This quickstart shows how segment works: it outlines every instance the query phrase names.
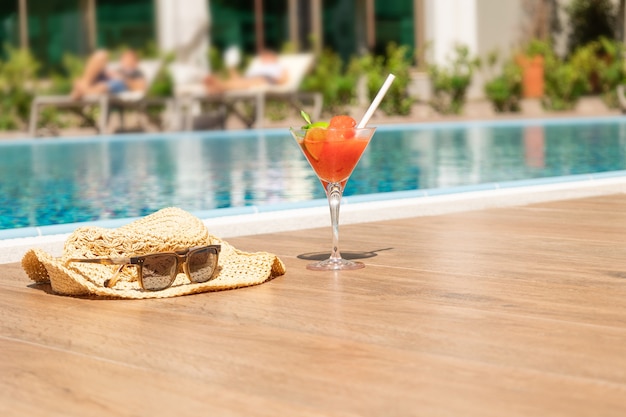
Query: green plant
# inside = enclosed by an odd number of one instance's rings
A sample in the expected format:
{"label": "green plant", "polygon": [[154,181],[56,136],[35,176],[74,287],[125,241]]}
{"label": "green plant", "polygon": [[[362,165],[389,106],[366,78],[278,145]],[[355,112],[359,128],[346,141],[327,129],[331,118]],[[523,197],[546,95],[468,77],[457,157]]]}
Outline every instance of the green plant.
{"label": "green plant", "polygon": [[147,93],[148,97],[171,97],[173,94],[174,86],[172,77],[170,73],[166,68],[167,67],[162,67],[156,76],[154,80]]}
{"label": "green plant", "polygon": [[365,76],[367,93],[369,100],[373,98],[389,73],[396,75],[396,80],[392,85],[380,107],[386,114],[405,115],[410,113],[412,102],[407,89],[410,79],[409,71],[411,64],[408,47],[390,43],[387,48],[385,56],[377,56],[370,54],[357,58],[352,58],[347,66],[338,54],[326,49],[318,58],[314,71],[304,79],[302,87],[304,91],[314,91],[322,93],[324,100],[324,110],[329,113],[345,113],[355,101],[358,83],[360,78]]}
{"label": "green plant", "polygon": [[598,93],[597,79],[599,67],[598,52],[597,48],[600,43],[594,41],[580,47],[571,55],[570,60],[571,63],[581,74],[584,87],[584,93]]}
{"label": "green plant", "polygon": [[36,84],[36,75],[40,65],[28,50],[14,48],[5,44],[5,53],[7,57],[6,61],[0,63],[0,129],[15,129],[24,126],[27,122]]}
{"label": "green plant", "polygon": [[[487,97],[492,103],[496,112],[516,112],[520,109],[519,104],[522,93],[522,75],[520,67],[511,60],[501,63],[501,73],[491,76],[490,80],[485,83],[484,90]],[[497,54],[493,53],[488,56],[488,66],[491,71],[499,62]]]}
{"label": "green plant", "polygon": [[[621,45],[605,38],[601,38],[577,49],[569,60],[560,59],[555,53],[550,42],[536,39],[531,40],[519,53],[528,57],[539,56],[544,57],[544,89],[543,106],[549,110],[564,110],[571,109],[582,95],[588,93],[600,93],[610,97],[614,94],[615,88],[624,78],[624,71],[619,58],[621,54]],[[510,63],[504,70],[501,76],[496,77],[486,84],[485,89],[486,94],[493,102],[497,110],[507,104],[506,99],[514,94],[521,85],[515,84],[518,74]]]}
{"label": "green plant", "polygon": [[521,53],[529,57],[540,56],[546,57],[550,56],[554,54],[552,43],[549,41],[534,38],[529,41],[522,50]]}
{"label": "green plant", "polygon": [[[174,60],[174,54],[168,54],[161,57],[163,64],[147,92],[147,96],[151,98],[163,98],[172,97],[174,93],[174,82],[171,74],[168,68],[168,64]],[[149,121],[162,129],[164,122],[162,116],[166,108],[165,104],[157,102],[148,105],[145,110],[145,113]]]}
{"label": "green plant", "polygon": [[144,60],[149,58],[153,59],[158,58],[161,54],[157,44],[154,40],[150,40],[142,47],[138,49],[138,53]]}
{"label": "green plant", "polygon": [[[48,83],[39,83],[37,90],[37,94],[50,95],[62,95],[69,94],[72,89],[74,80],[82,74],[85,63],[84,59],[73,54],[65,53],[62,59],[62,72],[55,72],[50,74]],[[80,123],[73,115],[52,106],[45,106],[40,111],[38,122],[38,127],[47,129],[50,134],[54,135],[58,133],[58,129],[74,125],[79,125]]]}
{"label": "green plant", "polygon": [[273,99],[266,102],[266,115],[269,120],[274,121],[279,121],[284,120],[287,116],[290,109],[286,102],[283,100],[277,100]]}
{"label": "green plant", "polygon": [[611,108],[617,108],[619,105],[616,91],[618,86],[626,81],[626,71],[623,65],[624,49],[624,44],[604,38],[599,39],[605,53],[605,57],[601,62],[598,73],[599,83],[599,90],[604,102]]}
{"label": "green plant", "polygon": [[353,103],[355,96],[355,92],[358,78],[353,71],[344,71],[344,64],[340,56],[330,50],[325,50],[319,56],[313,72],[303,79],[302,88],[305,91],[314,91],[322,93],[324,100],[324,110],[331,113],[336,113],[346,112],[349,106]]}
{"label": "green plant", "polygon": [[626,75],[622,62],[624,44],[603,37],[578,48],[571,57],[572,64],[581,72],[585,80],[586,93],[596,94],[600,94],[608,106],[613,107],[617,107],[616,87],[623,82]]}
{"label": "green plant", "polygon": [[521,54],[529,57],[536,56],[542,56],[544,68],[544,94],[542,101],[544,108],[551,110],[565,110],[573,108],[580,96],[586,92],[588,88],[586,82],[585,77],[575,62],[563,60],[556,55],[552,46],[551,42],[537,39],[532,39],[522,50]]}
{"label": "green plant", "polygon": [[470,57],[468,47],[463,45],[457,45],[454,50],[454,55],[449,61],[448,66],[430,65],[428,69],[432,85],[433,97],[431,104],[435,110],[444,114],[460,114],[466,100],[466,92],[472,80],[474,70],[478,65],[478,61]]}
{"label": "green plant", "polygon": [[52,73],[50,76],[50,83],[49,87],[39,91],[46,94],[69,94],[72,89],[74,80],[76,80],[83,72],[85,64],[85,60],[77,55],[67,53],[63,55],[62,62],[62,73]]}
{"label": "green plant", "polygon": [[543,100],[543,104],[546,109],[553,110],[567,110],[573,108],[580,97],[586,91],[586,82],[584,77],[578,69],[569,61],[563,61],[554,56],[550,56],[545,62],[544,81],[545,79],[545,94]]}
{"label": "green plant", "polygon": [[223,59],[222,52],[214,46],[212,46],[208,49],[207,56],[208,61],[211,71],[211,73],[216,74],[220,74],[225,75],[226,71],[225,64]]}
{"label": "green plant", "polygon": [[410,80],[410,75],[409,71],[411,64],[411,59],[406,57],[410,56],[408,46],[399,46],[394,43],[390,43],[387,47],[385,56],[374,56],[370,54],[366,55],[358,60],[353,60],[350,67],[349,72],[354,73],[356,78],[360,72],[365,74],[367,81],[368,96],[370,100],[374,98],[389,73],[393,73],[396,77],[380,107],[387,115],[409,115],[413,101],[408,92],[408,87]]}

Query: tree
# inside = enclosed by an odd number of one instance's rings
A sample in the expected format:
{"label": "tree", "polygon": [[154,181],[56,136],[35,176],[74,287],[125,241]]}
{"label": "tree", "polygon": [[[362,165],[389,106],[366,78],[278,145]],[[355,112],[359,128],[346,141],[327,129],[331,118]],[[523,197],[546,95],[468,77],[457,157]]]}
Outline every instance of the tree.
{"label": "tree", "polygon": [[566,7],[566,11],[569,15],[570,31],[568,38],[568,50],[571,55],[577,48],[601,37],[605,37],[611,39],[615,38],[617,17],[615,8],[610,0],[574,0]]}
{"label": "tree", "polygon": [[558,5],[557,0],[525,0],[522,4],[525,15],[525,23],[523,27],[523,41],[528,42],[534,39],[539,39],[545,41],[553,41],[553,35],[561,32],[561,26],[558,13]]}

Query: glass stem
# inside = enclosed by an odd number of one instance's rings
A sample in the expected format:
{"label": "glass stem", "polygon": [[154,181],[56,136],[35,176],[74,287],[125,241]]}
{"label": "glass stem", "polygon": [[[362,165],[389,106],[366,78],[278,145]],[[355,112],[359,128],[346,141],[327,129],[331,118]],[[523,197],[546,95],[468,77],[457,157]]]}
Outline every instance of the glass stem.
{"label": "glass stem", "polygon": [[338,247],[339,243],[339,219],[340,205],[343,192],[343,186],[339,183],[328,183],[326,191],[329,204],[331,219],[333,239],[332,248],[330,259],[333,260],[341,260],[341,255]]}

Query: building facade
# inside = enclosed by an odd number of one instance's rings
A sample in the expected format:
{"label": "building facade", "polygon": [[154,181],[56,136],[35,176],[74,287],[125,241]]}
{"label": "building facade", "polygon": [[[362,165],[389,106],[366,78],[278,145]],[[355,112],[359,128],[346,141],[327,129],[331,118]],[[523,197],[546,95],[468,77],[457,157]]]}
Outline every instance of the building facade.
{"label": "building facade", "polygon": [[[423,7],[423,0],[262,0],[263,12],[261,17],[263,29],[263,44],[273,49],[280,49],[287,43],[295,49],[311,49],[318,50],[326,46],[338,52],[343,56],[347,56],[370,50],[381,52],[389,42],[407,45],[412,48],[417,47],[420,41],[416,23],[419,19],[420,11]],[[259,15],[251,6],[253,2],[249,0],[211,0],[212,30],[213,41],[216,46],[223,47],[235,44],[247,51],[251,51],[258,47],[259,33],[255,28]]]}
{"label": "building facade", "polygon": [[[213,45],[219,49],[234,45],[249,53],[254,53],[260,46],[279,50],[286,46],[300,50],[319,50],[326,47],[335,50],[345,57],[368,50],[382,52],[389,41],[415,48],[423,41],[423,27],[417,24],[426,0],[205,0],[211,18],[209,28]],[[164,18],[159,16],[162,0],[5,0],[0,3],[0,43],[30,48],[37,58],[48,66],[59,66],[64,53],[84,55],[99,47],[114,48],[125,46],[142,49],[165,44],[160,29]],[[187,5],[188,1],[178,1],[179,6]]]}
{"label": "building facade", "polygon": [[[292,49],[319,51],[323,48],[331,48],[345,58],[368,51],[381,53],[390,42],[405,45],[417,52],[416,65],[423,68],[425,63],[445,64],[455,44],[466,44],[473,56],[484,56],[495,49],[505,55],[528,38],[527,28],[539,19],[535,11],[545,7],[553,7],[563,16],[564,7],[572,0],[1,0],[0,5],[0,44],[29,47],[37,58],[48,68],[60,67],[64,53],[84,56],[99,46],[114,49],[122,46],[167,51],[181,48],[179,38],[190,38],[201,32],[206,39],[197,43],[195,56],[206,55],[209,44],[221,51],[234,44],[248,54],[265,47],[280,50],[287,46]],[[565,21],[556,49],[562,49],[567,32],[567,22]],[[481,95],[480,79],[469,92],[471,96]],[[624,14],[623,0],[612,0],[617,10]],[[175,15],[185,19],[172,25],[171,19]],[[204,19],[192,19],[199,14],[205,15]]]}
{"label": "building facade", "polygon": [[30,48],[36,57],[47,66],[59,66],[65,53],[84,55],[99,47],[114,48],[124,46],[143,48],[155,41],[156,30],[154,0],[3,0],[0,4],[0,43]]}

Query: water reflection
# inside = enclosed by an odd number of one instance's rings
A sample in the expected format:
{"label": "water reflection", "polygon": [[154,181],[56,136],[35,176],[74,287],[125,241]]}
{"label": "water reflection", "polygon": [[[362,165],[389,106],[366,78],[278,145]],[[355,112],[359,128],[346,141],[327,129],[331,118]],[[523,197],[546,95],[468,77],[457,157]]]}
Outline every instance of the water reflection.
{"label": "water reflection", "polygon": [[524,129],[525,162],[528,167],[533,168],[545,168],[545,134],[543,126],[526,126]]}
{"label": "water reflection", "polygon": [[[43,141],[35,144],[0,144],[0,228],[7,228],[144,215],[167,206],[177,206],[190,211],[210,210],[215,208],[273,204],[324,198],[322,187],[292,138],[286,133],[282,135],[209,136],[183,135],[166,138],[137,138],[130,140]],[[347,186],[346,195],[456,186],[479,183],[626,169],[626,125],[621,123],[573,124],[560,124],[508,126],[471,125],[467,128],[458,127],[377,132]]]}

